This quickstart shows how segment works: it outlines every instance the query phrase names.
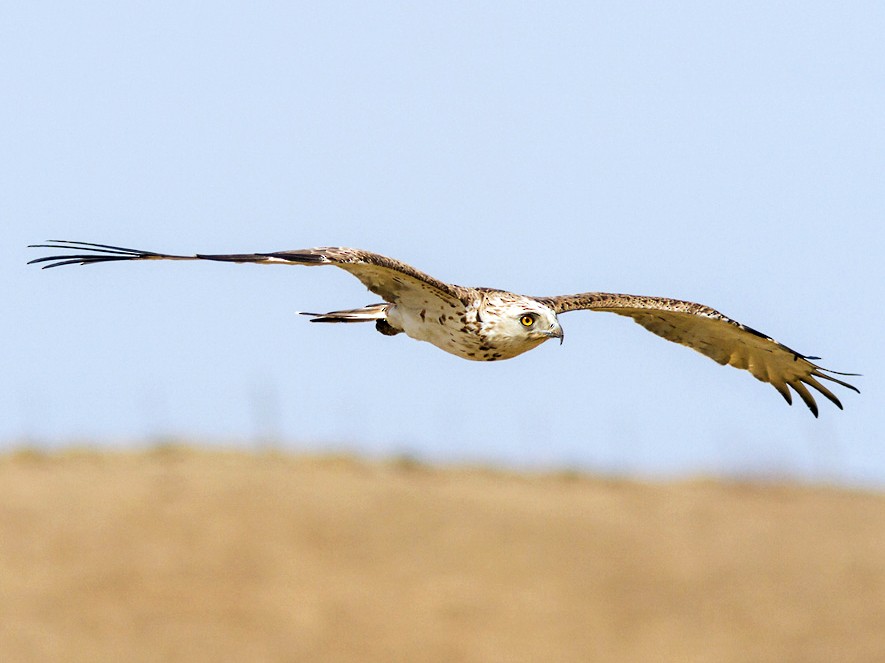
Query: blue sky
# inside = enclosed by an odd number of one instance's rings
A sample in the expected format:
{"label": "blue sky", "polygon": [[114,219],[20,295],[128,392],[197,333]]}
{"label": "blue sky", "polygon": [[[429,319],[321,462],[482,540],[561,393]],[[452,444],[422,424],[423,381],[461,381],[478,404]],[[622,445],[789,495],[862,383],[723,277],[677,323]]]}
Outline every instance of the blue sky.
{"label": "blue sky", "polygon": [[[580,469],[655,476],[722,474],[885,485],[881,331],[885,260],[885,9],[881,3],[654,3],[30,3],[5,9],[0,27],[0,180],[0,265],[5,305],[0,383],[0,441],[55,446],[84,441],[120,446],[175,436],[246,445],[272,437],[292,449],[411,455],[434,460]],[[94,241],[168,252],[250,252],[330,245],[357,246],[400,258],[444,280],[542,295],[597,290],[671,296],[706,303],[839,370],[860,372],[861,395],[843,392],[844,413],[824,401],[817,421],[800,405],[789,409],[772,387],[662,339],[615,315],[573,313],[563,317],[567,339],[498,365],[466,362],[401,336],[386,338],[368,327],[311,325],[293,312],[353,307],[377,300],[340,270],[191,263],[119,264],[41,271],[24,263],[39,254],[25,245],[52,238]]]}

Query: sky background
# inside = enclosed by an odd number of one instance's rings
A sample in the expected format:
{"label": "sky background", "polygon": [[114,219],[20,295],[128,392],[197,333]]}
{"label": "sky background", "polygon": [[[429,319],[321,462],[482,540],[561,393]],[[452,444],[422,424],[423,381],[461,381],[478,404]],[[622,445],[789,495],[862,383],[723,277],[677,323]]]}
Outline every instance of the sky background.
{"label": "sky background", "polygon": [[[652,477],[712,474],[885,486],[882,314],[885,274],[885,6],[881,2],[603,3],[176,2],[9,2],[0,13],[0,289],[3,295],[0,436],[3,445],[138,444],[184,436],[215,444],[259,445],[537,468],[561,467]],[[566,339],[496,365],[468,362],[402,336],[386,338],[367,326],[313,326],[294,311],[350,308],[378,300],[342,270],[201,263],[130,263],[41,271],[25,262],[44,253],[25,245],[57,237],[178,253],[254,252],[333,245],[361,247],[399,258],[445,281],[544,295],[597,290],[678,297],[705,303],[839,370],[860,372],[861,396],[842,389],[843,413],[822,398],[819,421],[799,403],[790,408],[769,385],[652,335],[623,317],[592,313],[563,315]]]}

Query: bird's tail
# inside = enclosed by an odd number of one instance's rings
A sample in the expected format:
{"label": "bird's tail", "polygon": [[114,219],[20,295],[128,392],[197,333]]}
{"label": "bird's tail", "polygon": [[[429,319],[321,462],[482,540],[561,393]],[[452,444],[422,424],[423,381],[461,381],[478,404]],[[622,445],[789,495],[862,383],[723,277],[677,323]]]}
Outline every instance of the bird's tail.
{"label": "bird's tail", "polygon": [[368,322],[382,320],[386,319],[387,309],[391,304],[384,302],[356,309],[336,311],[325,313],[300,312],[301,315],[311,316],[310,322],[333,323],[351,323]]}

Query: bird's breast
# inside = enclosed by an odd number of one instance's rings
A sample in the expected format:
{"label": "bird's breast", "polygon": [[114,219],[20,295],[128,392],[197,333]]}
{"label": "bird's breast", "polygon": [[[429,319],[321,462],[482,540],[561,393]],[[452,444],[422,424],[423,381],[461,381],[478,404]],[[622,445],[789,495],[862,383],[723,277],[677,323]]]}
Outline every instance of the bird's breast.
{"label": "bird's breast", "polygon": [[508,358],[515,355],[508,355],[488,341],[483,332],[483,323],[479,320],[475,309],[433,306],[429,303],[419,308],[408,308],[398,305],[388,310],[388,322],[393,326],[403,330],[410,338],[430,343],[445,351],[465,359],[477,361],[493,361]]}

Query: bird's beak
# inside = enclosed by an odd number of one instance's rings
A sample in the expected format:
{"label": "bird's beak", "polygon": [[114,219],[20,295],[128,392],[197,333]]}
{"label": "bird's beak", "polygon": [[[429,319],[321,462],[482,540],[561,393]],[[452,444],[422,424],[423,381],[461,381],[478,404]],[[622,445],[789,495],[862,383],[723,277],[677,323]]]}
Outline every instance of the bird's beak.
{"label": "bird's beak", "polygon": [[551,329],[546,332],[547,336],[551,338],[557,338],[560,340],[560,344],[562,344],[564,340],[564,333],[561,327],[557,326],[557,327]]}

